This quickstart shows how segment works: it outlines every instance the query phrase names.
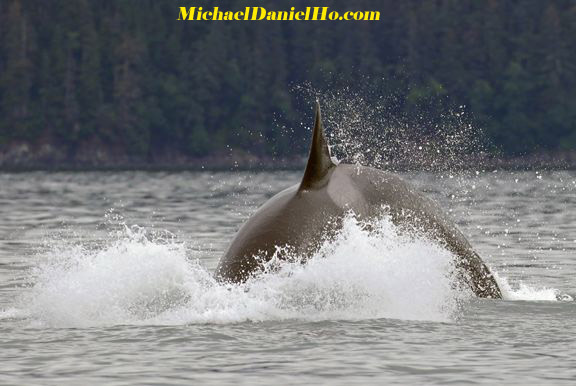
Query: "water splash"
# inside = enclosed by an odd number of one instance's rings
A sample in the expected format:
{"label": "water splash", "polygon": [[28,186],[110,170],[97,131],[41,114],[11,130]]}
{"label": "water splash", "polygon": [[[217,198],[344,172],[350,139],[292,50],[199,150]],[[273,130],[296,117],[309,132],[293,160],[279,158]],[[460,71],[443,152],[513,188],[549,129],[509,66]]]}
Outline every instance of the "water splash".
{"label": "water splash", "polygon": [[157,324],[212,323],[293,319],[308,320],[391,318],[450,321],[459,310],[459,304],[472,295],[455,289],[450,276],[452,257],[448,251],[428,240],[402,236],[386,217],[373,225],[370,230],[351,216],[345,220],[343,229],[335,239],[326,242],[307,264],[300,263],[297,257],[277,271],[270,272],[241,285],[224,285],[216,282],[200,262],[187,258],[185,245],[171,238],[153,239],[142,228],[125,228],[123,237],[117,237],[102,247],[66,246],[55,248],[41,257],[29,277],[31,286],[19,300],[17,308],[34,323],[53,326],[81,326],[152,323]]}
{"label": "water splash", "polygon": [[506,278],[496,274],[495,276],[503,295],[504,299],[509,300],[540,301],[574,301],[573,297],[554,288],[533,286],[523,282],[512,283]]}
{"label": "water splash", "polygon": [[306,83],[294,88],[296,93],[302,95],[304,100],[319,99],[323,107],[324,117],[332,152],[341,160],[392,171],[411,169],[421,169],[437,171],[452,170],[460,170],[464,167],[468,168],[472,161],[476,166],[487,157],[487,141],[481,129],[474,125],[464,106],[450,107],[442,105],[442,100],[437,98],[414,106],[407,106],[405,98],[389,92],[383,93],[369,82],[365,82],[360,85],[333,87],[321,91]]}
{"label": "water splash", "polygon": [[[34,325],[62,327],[75,326],[81,327],[126,324],[234,323],[248,321],[293,320],[315,321],[322,320],[358,320],[376,318],[390,318],[449,322],[457,319],[467,301],[473,298],[472,292],[457,287],[451,273],[454,256],[431,240],[401,234],[388,217],[366,226],[350,215],[345,221],[341,232],[333,239],[324,243],[314,257],[304,265],[297,256],[287,263],[241,285],[226,285],[216,282],[200,261],[188,258],[185,245],[168,234],[159,236],[137,227],[125,227],[103,246],[62,245],[39,257],[28,278],[30,284],[15,305],[1,314],[1,318],[24,318]],[[499,278],[506,300],[555,300],[554,290],[535,290],[527,286],[513,291],[505,279]]]}

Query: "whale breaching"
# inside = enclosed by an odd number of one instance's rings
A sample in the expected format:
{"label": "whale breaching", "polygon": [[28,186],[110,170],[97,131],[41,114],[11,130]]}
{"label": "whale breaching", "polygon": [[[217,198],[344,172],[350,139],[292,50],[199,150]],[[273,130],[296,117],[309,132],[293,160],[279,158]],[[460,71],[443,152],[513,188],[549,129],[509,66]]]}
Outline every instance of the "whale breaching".
{"label": "whale breaching", "polygon": [[262,272],[264,263],[270,260],[279,247],[286,247],[299,256],[311,256],[319,247],[321,242],[339,230],[346,215],[351,212],[359,219],[370,220],[388,213],[395,224],[407,231],[414,229],[422,230],[427,236],[437,241],[456,256],[455,265],[458,277],[462,284],[467,286],[480,298],[502,298],[501,292],[492,274],[455,224],[444,215],[438,206],[396,175],[369,167],[333,162],[325,135],[321,117],[320,105],[317,101],[312,140],[308,160],[301,182],[280,192],[265,203],[243,224],[220,261],[214,276],[221,281],[236,283],[244,282],[250,277]]}

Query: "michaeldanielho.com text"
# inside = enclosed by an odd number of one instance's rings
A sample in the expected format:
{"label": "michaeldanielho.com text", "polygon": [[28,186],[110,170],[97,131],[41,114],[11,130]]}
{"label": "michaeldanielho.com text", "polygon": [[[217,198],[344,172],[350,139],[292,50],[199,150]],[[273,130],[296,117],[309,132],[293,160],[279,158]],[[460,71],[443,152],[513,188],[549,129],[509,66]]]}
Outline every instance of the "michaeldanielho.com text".
{"label": "michaeldanielho.com text", "polygon": [[332,11],[327,7],[307,7],[298,11],[293,7],[287,11],[269,11],[262,7],[246,7],[241,11],[224,11],[216,7],[206,10],[201,7],[180,7],[179,12],[178,20],[201,21],[339,21],[376,21],[380,20],[380,11],[350,11],[344,12]]}

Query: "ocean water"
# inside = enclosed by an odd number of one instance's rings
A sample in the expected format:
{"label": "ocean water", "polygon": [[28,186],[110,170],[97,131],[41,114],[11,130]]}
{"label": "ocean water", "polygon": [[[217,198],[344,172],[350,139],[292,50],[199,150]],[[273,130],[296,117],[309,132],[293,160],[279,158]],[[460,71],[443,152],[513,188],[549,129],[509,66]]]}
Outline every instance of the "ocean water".
{"label": "ocean water", "polygon": [[576,379],[576,207],[576,171],[535,172],[475,171],[466,174],[434,173],[408,173],[402,175],[446,209],[496,275],[504,294],[504,300],[481,300],[452,284],[450,253],[429,239],[404,236],[385,216],[368,230],[351,215],[334,241],[326,242],[308,264],[286,264],[280,269],[240,286],[220,285],[210,275],[238,227],[266,199],[299,180],[301,172],[144,172],[28,173],[0,174],[0,384],[343,384],[446,384],[450,383],[527,384],[575,383]]}

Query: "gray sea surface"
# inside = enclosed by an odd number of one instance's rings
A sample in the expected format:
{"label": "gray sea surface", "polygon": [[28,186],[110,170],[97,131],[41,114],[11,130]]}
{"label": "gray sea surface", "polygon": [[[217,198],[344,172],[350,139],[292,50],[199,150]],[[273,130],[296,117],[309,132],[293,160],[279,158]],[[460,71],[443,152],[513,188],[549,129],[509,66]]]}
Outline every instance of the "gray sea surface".
{"label": "gray sea surface", "polygon": [[401,175],[445,208],[497,276],[505,296],[504,300],[479,300],[447,283],[450,254],[431,241],[406,239],[386,218],[379,224],[380,234],[372,234],[350,217],[338,239],[308,265],[295,265],[242,286],[224,286],[213,281],[210,275],[235,232],[256,208],[280,190],[298,182],[301,172],[37,172],[0,174],[0,384],[262,384],[555,384],[576,382],[576,264],[576,171],[542,171],[520,172],[479,170],[464,174],[436,173],[408,173]]}

